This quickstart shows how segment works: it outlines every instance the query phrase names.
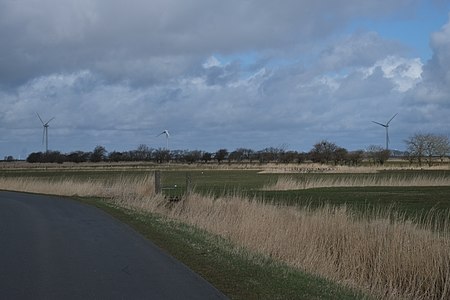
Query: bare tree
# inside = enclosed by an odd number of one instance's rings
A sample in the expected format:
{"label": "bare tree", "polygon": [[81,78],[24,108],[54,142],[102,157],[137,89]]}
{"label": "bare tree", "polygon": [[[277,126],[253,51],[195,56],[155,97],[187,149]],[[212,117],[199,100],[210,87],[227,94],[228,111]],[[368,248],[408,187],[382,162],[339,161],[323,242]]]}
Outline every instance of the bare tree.
{"label": "bare tree", "polygon": [[337,164],[343,165],[346,161],[348,157],[348,152],[345,148],[339,147],[337,147],[334,152],[333,158],[335,165],[339,165]]}
{"label": "bare tree", "polygon": [[201,159],[204,163],[208,163],[212,158],[212,153],[208,152],[203,152],[202,155]]}
{"label": "bare tree", "polygon": [[170,162],[171,158],[171,154],[169,150],[160,148],[156,150],[155,151],[155,159],[158,163],[169,162]]}
{"label": "bare tree", "polygon": [[357,166],[362,162],[364,156],[364,152],[362,150],[359,150],[355,151],[349,152],[347,156],[348,162],[350,165]]}
{"label": "bare tree", "polygon": [[186,151],[184,154],[184,160],[188,163],[190,164],[198,162],[202,157],[202,152],[198,150],[195,150],[191,151]]}
{"label": "bare tree", "polygon": [[107,152],[104,146],[99,145],[97,146],[96,146],[90,157],[90,161],[93,162],[98,162],[103,161],[106,157]]}
{"label": "bare tree", "polygon": [[312,150],[310,151],[310,155],[312,162],[328,163],[333,160],[334,160],[335,155],[335,151],[339,148],[336,144],[325,140],[322,140],[314,145]]}
{"label": "bare tree", "polygon": [[228,158],[231,161],[241,162],[244,158],[244,151],[243,153],[242,149],[236,149],[236,150],[229,153]]}
{"label": "bare tree", "polygon": [[367,148],[367,153],[370,160],[375,164],[383,165],[389,158],[390,156],[390,151],[380,146],[372,145]]}
{"label": "bare tree", "polygon": [[219,164],[228,157],[228,151],[225,149],[219,149],[215,154],[214,158],[218,161],[218,165]]}
{"label": "bare tree", "polygon": [[136,160],[141,161],[150,160],[151,156],[151,150],[148,146],[144,144],[140,144],[135,151]]}
{"label": "bare tree", "polygon": [[422,159],[425,159],[428,165],[431,166],[433,162],[433,158],[437,157],[441,159],[449,153],[450,149],[450,143],[448,137],[443,135],[437,135],[429,133],[425,134],[417,133],[405,140],[407,147],[408,154],[410,161],[417,160],[420,166],[422,163]]}

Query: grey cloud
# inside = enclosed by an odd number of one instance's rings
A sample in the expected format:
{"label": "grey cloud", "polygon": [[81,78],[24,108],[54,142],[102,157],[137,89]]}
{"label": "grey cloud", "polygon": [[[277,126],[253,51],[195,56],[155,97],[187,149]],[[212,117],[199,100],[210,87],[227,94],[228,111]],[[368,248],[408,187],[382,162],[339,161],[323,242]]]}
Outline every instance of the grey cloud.
{"label": "grey cloud", "polygon": [[366,77],[365,75],[360,72],[356,72],[351,74],[341,81],[340,86],[336,93],[338,97],[345,99],[368,99],[378,97],[381,95],[388,93],[394,88],[394,84],[389,79],[385,78],[384,74],[380,67],[377,67],[371,75]]}
{"label": "grey cloud", "polygon": [[431,35],[430,45],[433,51],[433,55],[431,59],[424,68],[424,72],[423,76],[425,83],[430,82],[441,85],[439,87],[448,87],[450,83],[450,20],[446,25],[442,27],[441,31],[436,32]]}
{"label": "grey cloud", "polygon": [[323,69],[333,71],[348,67],[367,67],[373,65],[378,60],[384,58],[389,55],[400,54],[406,50],[400,43],[393,41],[388,41],[380,37],[378,33],[374,32],[358,32],[332,45],[322,52],[319,58],[320,63]]}
{"label": "grey cloud", "polygon": [[450,101],[448,100],[450,97],[450,17],[447,24],[443,26],[441,30],[432,34],[430,44],[433,51],[433,57],[423,66],[422,82],[419,84],[414,92],[414,99],[419,103],[438,103],[450,109]]}
{"label": "grey cloud", "polygon": [[0,84],[7,85],[23,83],[36,76],[87,69],[93,72],[105,73],[105,78],[144,81],[148,77],[151,84],[157,78],[174,76],[196,65],[199,57],[204,57],[214,52],[229,53],[258,49],[277,49],[310,42],[328,35],[347,22],[352,16],[377,17],[398,9],[412,7],[418,0],[409,0],[382,2],[374,0],[366,1],[349,0],[333,1],[301,1],[287,0],[279,2],[267,1],[218,1],[200,0],[184,1],[169,0],[137,1],[101,0],[92,1],[86,0],[59,1],[51,0],[36,1],[28,0],[21,1],[1,0],[0,5],[0,39],[5,42],[0,51]]}
{"label": "grey cloud", "polygon": [[407,121],[410,129],[420,132],[425,131],[424,126],[428,127],[433,132],[445,134],[449,134],[450,123],[448,117],[450,113],[450,35],[450,19],[439,31],[432,34],[430,42],[433,52],[433,57],[423,66],[422,81],[404,97],[403,104],[405,108],[412,117]]}

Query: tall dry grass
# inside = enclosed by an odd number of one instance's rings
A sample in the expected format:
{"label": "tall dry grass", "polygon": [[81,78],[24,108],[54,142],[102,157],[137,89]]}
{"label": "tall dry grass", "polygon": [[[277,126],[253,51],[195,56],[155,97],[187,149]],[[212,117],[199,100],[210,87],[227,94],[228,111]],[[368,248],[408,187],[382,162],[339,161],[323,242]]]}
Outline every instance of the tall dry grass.
{"label": "tall dry grass", "polygon": [[338,207],[325,206],[321,209],[298,208],[265,204],[238,196],[225,196],[215,199],[211,197],[193,194],[177,203],[168,203],[162,196],[154,194],[153,179],[149,177],[144,179],[119,179],[115,182],[103,183],[89,181],[85,183],[67,180],[63,182],[49,181],[45,182],[31,179],[0,179],[0,189],[7,189],[67,195],[84,195],[108,197],[109,201],[126,207],[160,214],[201,228],[230,240],[236,245],[271,257],[306,271],[323,276],[347,285],[369,291],[381,299],[450,299],[450,245],[449,224],[444,224],[436,231],[432,222],[420,226],[406,220],[400,216],[396,217],[380,211],[370,218],[357,218],[345,207]]}
{"label": "tall dry grass", "polygon": [[450,166],[447,162],[437,165],[431,167],[427,166],[412,166],[405,161],[398,163],[400,164],[386,165],[365,165],[357,166],[335,165],[331,165],[315,163],[289,164],[272,164],[274,163],[265,164],[258,166],[263,170],[259,173],[280,174],[309,174],[320,173],[333,174],[340,173],[350,174],[373,173],[378,173],[381,171],[398,171],[402,170],[415,171],[420,171],[424,169],[437,171],[440,170],[450,170]]}
{"label": "tall dry grass", "polygon": [[[339,208],[326,206],[319,210],[303,209],[299,210],[291,207],[269,205],[236,196],[223,197],[216,200],[204,196],[196,195],[170,208],[158,202],[150,202],[146,208],[150,211],[157,212],[220,235],[245,248],[271,257],[311,273],[317,274],[347,285],[369,291],[381,299],[446,299],[450,297],[450,239],[447,229],[439,232],[432,231],[432,224],[427,227],[420,227],[401,218],[393,218],[382,212],[372,219],[356,219],[346,207]],[[448,228],[448,223],[442,227]]]}
{"label": "tall dry grass", "polygon": [[263,189],[266,190],[273,190],[277,191],[284,190],[295,190],[330,187],[358,187],[381,186],[389,187],[424,186],[450,186],[450,177],[422,174],[411,176],[397,175],[381,176],[378,174],[370,174],[372,175],[360,176],[351,176],[353,177],[343,176],[317,177],[308,177],[296,178],[288,176],[280,176],[275,183],[266,185]]}
{"label": "tall dry grass", "polygon": [[122,199],[134,198],[139,199],[145,196],[150,196],[154,194],[154,188],[153,184],[148,184],[154,180],[152,175],[138,177],[120,176],[110,180],[78,179],[71,178],[61,179],[39,179],[26,177],[20,178],[10,178],[0,177],[0,189],[27,192],[46,194],[51,194],[67,196],[90,196]]}

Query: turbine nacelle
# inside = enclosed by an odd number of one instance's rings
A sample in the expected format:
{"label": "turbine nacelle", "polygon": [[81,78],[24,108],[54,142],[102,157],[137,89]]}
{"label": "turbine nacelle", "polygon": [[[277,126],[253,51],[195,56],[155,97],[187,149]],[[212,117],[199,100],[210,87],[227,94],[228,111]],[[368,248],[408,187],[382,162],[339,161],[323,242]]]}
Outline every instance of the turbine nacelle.
{"label": "turbine nacelle", "polygon": [[168,130],[164,130],[164,131],[157,135],[157,137],[158,137],[164,134],[166,137],[166,149],[169,150],[169,137],[170,135]]}
{"label": "turbine nacelle", "polygon": [[157,136],[157,137],[164,134],[166,135],[166,137],[167,139],[170,135],[168,130],[165,130],[158,135]]}

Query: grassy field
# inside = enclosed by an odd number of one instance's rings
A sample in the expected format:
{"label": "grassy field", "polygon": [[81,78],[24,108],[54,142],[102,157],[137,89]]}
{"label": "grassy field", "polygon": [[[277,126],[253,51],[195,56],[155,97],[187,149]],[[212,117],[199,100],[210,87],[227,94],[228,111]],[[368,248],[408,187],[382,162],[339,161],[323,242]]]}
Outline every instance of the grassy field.
{"label": "grassy field", "polygon": [[41,185],[49,185],[48,193],[86,196],[98,195],[111,198],[112,203],[121,207],[158,215],[162,215],[221,237],[239,248],[305,271],[372,293],[383,299],[411,298],[418,299],[437,299],[450,296],[450,241],[449,237],[450,195],[450,171],[446,169],[422,170],[391,169],[387,170],[361,171],[353,173],[324,169],[312,172],[287,172],[284,167],[267,169],[195,168],[187,166],[162,167],[163,195],[182,195],[185,190],[187,172],[194,185],[194,192],[192,196],[177,203],[169,203],[160,195],[155,195],[152,174],[154,167],[144,169],[89,169],[1,169],[0,174],[0,186],[15,186],[19,190],[46,193]]}
{"label": "grassy field", "polygon": [[[438,212],[438,217],[445,221],[450,211],[450,171],[386,171],[375,174],[362,173],[358,174],[290,174],[289,176],[297,180],[322,181],[332,180],[351,181],[357,179],[370,179],[375,178],[380,181],[391,179],[401,179],[406,182],[425,177],[431,181],[438,179],[442,180],[446,185],[432,186],[418,186],[413,183],[409,186],[396,186],[394,181],[393,186],[346,186],[322,187],[303,189],[281,190],[264,190],[264,187],[274,184],[278,179],[287,176],[283,174],[262,174],[257,171],[195,171],[189,172],[196,191],[203,194],[211,194],[217,197],[224,194],[234,193],[265,202],[284,205],[316,207],[321,207],[325,205],[340,206],[344,205],[348,208],[357,212],[365,214],[369,211],[387,210],[404,215],[410,219],[419,221],[433,212]],[[168,171],[163,173],[163,186],[168,187],[167,194],[180,194],[185,190],[186,171]]]}
{"label": "grassy field", "polygon": [[[401,178],[408,181],[418,177],[437,178],[446,180],[447,184],[439,186],[394,186],[342,186],[324,187],[301,189],[275,190],[265,189],[265,187],[275,184],[279,179],[288,176],[284,174],[263,173],[259,170],[224,170],[185,168],[180,170],[174,169],[168,170],[162,170],[162,182],[163,192],[167,195],[182,195],[186,188],[186,173],[191,177],[195,192],[202,194],[212,195],[216,197],[226,194],[237,194],[262,201],[287,205],[292,205],[317,207],[325,204],[338,205],[346,205],[350,208],[364,211],[370,208],[385,208],[403,212],[411,216],[422,214],[435,210],[443,211],[450,210],[450,170],[399,170],[381,171],[376,174],[368,173],[335,173],[289,174],[288,177],[301,182],[307,180],[313,182],[332,180],[351,181],[357,179],[368,179],[375,178],[379,180],[394,178]],[[36,178],[48,180],[60,180],[71,179],[83,181],[87,179],[94,181],[106,182],[123,177],[131,177],[140,178],[153,174],[154,169],[107,169],[96,170],[89,167],[81,170],[59,169],[42,170],[30,169],[0,169],[0,178]]]}

